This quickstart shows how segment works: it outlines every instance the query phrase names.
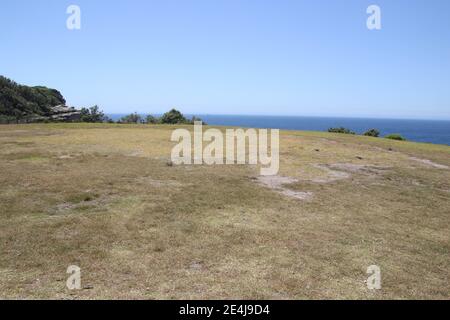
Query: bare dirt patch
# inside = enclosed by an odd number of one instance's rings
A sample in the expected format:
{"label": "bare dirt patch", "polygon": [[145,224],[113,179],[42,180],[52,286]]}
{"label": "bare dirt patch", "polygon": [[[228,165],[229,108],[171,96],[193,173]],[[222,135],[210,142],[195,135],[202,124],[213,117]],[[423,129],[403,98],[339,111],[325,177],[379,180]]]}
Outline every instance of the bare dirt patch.
{"label": "bare dirt patch", "polygon": [[318,164],[313,166],[322,170],[326,171],[327,175],[325,178],[316,178],[311,180],[312,182],[319,183],[328,183],[344,179],[348,179],[352,176],[348,173],[341,171],[333,170],[328,167],[329,166],[323,165]]}
{"label": "bare dirt patch", "polygon": [[340,180],[352,178],[352,174],[363,174],[370,177],[374,177],[383,173],[386,170],[390,167],[377,166],[373,165],[364,165],[348,163],[336,163],[334,164],[317,164],[313,167],[326,171],[327,175],[326,177],[313,179],[310,181],[317,183],[329,183],[334,182]]}
{"label": "bare dirt patch", "polygon": [[313,197],[313,192],[307,192],[295,191],[290,189],[285,186],[291,184],[298,182],[298,180],[291,177],[273,176],[258,176],[258,182],[264,186],[268,188],[272,189],[283,195],[301,200],[308,200]]}
{"label": "bare dirt patch", "polygon": [[50,215],[62,215],[74,213],[79,213],[88,211],[91,212],[96,212],[106,210],[107,205],[113,201],[113,197],[104,195],[103,196],[87,192],[85,193],[81,193],[77,195],[73,195],[69,197],[63,202],[58,204],[53,208],[49,212]]}
{"label": "bare dirt patch", "polygon": [[385,167],[372,165],[363,165],[347,163],[335,163],[337,164],[332,164],[328,166],[332,169],[340,170],[346,172],[357,173],[378,174],[382,173],[384,170],[389,169],[389,167]]}
{"label": "bare dirt patch", "polygon": [[136,150],[128,154],[127,155],[127,156],[134,157],[141,157],[145,156],[145,152],[142,150]]}
{"label": "bare dirt patch", "polygon": [[431,167],[439,169],[449,169],[449,167],[445,165],[440,164],[430,161],[432,160],[418,158],[416,157],[409,157],[409,159],[423,164],[429,167]]}

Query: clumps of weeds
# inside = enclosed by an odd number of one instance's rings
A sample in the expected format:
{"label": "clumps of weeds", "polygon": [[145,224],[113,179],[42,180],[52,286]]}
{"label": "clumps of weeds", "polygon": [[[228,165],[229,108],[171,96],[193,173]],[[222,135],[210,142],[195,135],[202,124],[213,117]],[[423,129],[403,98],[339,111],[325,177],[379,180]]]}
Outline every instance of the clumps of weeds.
{"label": "clumps of weeds", "polygon": [[89,202],[93,201],[98,198],[99,198],[99,195],[95,193],[85,192],[77,194],[75,194],[70,196],[65,200],[68,202],[72,203],[77,204],[85,202]]}
{"label": "clumps of weeds", "polygon": [[96,211],[104,205],[105,199],[98,194],[87,191],[88,192],[83,192],[71,194],[69,196],[65,197],[64,202],[57,205],[55,210],[57,210],[52,214],[59,214],[71,212],[76,211],[81,212],[92,211]]}

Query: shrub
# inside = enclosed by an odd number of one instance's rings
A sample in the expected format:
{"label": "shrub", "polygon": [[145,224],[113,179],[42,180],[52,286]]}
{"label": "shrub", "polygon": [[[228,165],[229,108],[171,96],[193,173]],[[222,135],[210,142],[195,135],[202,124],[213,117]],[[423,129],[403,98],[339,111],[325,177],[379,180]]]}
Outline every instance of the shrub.
{"label": "shrub", "polygon": [[148,115],[146,118],[146,123],[151,124],[157,124],[159,121],[159,119],[151,115]]}
{"label": "shrub", "polygon": [[183,124],[188,123],[187,119],[185,118],[181,112],[175,109],[173,109],[161,116],[160,122],[164,124]]}
{"label": "shrub", "polygon": [[328,132],[333,133],[352,134],[353,135],[356,133],[348,129],[343,127],[338,127],[340,128],[332,128],[328,129]]}
{"label": "shrub", "polygon": [[371,129],[367,131],[362,135],[366,136],[375,137],[379,137],[380,133],[377,129]]}
{"label": "shrub", "polygon": [[406,139],[399,134],[391,134],[384,137],[387,139],[389,139],[402,141],[406,141]]}
{"label": "shrub", "polygon": [[82,122],[97,123],[104,122],[108,122],[109,118],[105,116],[103,112],[101,111],[97,105],[96,105],[92,107],[88,109],[89,108],[82,108],[81,110],[81,114],[80,121]]}
{"label": "shrub", "polygon": [[136,113],[122,117],[118,122],[121,123],[140,123],[142,120],[141,116]]}

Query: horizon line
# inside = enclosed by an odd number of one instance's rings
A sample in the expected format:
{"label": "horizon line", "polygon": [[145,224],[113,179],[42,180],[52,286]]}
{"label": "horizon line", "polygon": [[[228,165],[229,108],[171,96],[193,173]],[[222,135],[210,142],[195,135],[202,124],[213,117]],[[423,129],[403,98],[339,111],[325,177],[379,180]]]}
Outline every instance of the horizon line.
{"label": "horizon line", "polygon": [[[285,115],[263,114],[234,114],[212,113],[194,113],[188,112],[182,113],[189,116],[232,116],[255,117],[288,117],[311,118],[335,118],[344,119],[381,120],[400,120],[423,121],[441,121],[445,122],[450,121],[450,118],[423,118],[403,117],[363,116],[348,116],[342,115],[336,116],[332,115],[328,116],[322,115],[295,115],[289,114]],[[103,112],[107,115],[124,115],[132,113],[136,113],[142,115],[162,115],[165,113],[154,113],[133,111],[133,112]]]}

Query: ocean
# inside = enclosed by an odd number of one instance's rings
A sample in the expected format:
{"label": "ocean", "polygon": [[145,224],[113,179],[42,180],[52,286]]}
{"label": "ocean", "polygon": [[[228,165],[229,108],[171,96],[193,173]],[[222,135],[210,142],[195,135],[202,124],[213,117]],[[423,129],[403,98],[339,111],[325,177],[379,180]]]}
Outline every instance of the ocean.
{"label": "ocean", "polygon": [[[216,125],[246,127],[259,128],[272,128],[290,130],[326,131],[331,127],[345,127],[359,134],[373,128],[380,130],[381,136],[394,133],[400,134],[408,140],[412,141],[439,144],[450,145],[450,121],[442,120],[415,120],[393,119],[353,118],[322,117],[282,116],[256,116],[234,115],[196,115],[210,125]],[[125,114],[107,114],[114,120],[118,120]],[[188,114],[187,117],[192,117]]]}

